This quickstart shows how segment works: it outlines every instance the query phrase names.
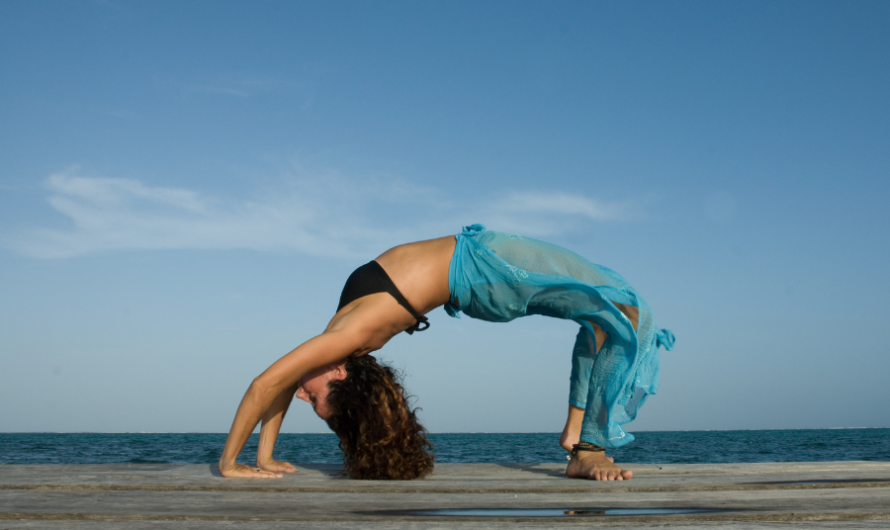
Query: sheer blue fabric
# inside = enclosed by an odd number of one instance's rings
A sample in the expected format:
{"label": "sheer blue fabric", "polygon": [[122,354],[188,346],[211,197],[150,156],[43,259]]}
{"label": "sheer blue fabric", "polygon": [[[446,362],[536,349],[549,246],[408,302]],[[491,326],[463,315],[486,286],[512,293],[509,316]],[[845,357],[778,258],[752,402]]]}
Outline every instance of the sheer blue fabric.
{"label": "sheer blue fabric", "polygon": [[[466,226],[458,236],[449,271],[450,302],[444,307],[450,316],[458,317],[460,311],[471,317],[494,322],[506,322],[525,315],[540,315],[573,320],[581,325],[573,352],[569,403],[585,410],[581,440],[608,447],[619,447],[634,439],[619,426],[633,420],[647,396],[657,391],[659,372],[658,346],[672,350],[674,337],[670,331],[656,328],[650,309],[640,295],[619,275],[608,268],[597,265],[562,247],[525,237],[488,231],[481,224]],[[615,303],[640,308],[637,329],[625,314],[616,307]],[[609,336],[597,353],[592,323],[594,322]]]}

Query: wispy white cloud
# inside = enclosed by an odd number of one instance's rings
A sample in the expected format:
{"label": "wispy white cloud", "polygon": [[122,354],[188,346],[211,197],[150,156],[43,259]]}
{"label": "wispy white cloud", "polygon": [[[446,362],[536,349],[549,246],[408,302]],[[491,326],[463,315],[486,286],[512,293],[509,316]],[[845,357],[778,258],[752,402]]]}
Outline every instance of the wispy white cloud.
{"label": "wispy white cloud", "polygon": [[493,226],[497,226],[499,230],[524,234],[531,236],[545,236],[559,234],[590,226],[592,222],[623,219],[630,216],[632,205],[628,203],[605,203],[586,197],[582,194],[559,191],[523,191],[515,190],[484,205],[478,215],[484,215],[490,219]]}
{"label": "wispy white cloud", "polygon": [[259,193],[247,200],[226,199],[183,188],[149,186],[133,179],[86,177],[75,167],[50,176],[46,182],[49,206],[69,219],[69,228],[33,228],[6,236],[3,245],[19,253],[33,258],[62,258],[112,250],[207,249],[249,249],[261,251],[294,251],[312,255],[342,257],[366,256],[403,242],[455,232],[463,225],[479,221],[494,229],[540,237],[591,228],[594,223],[627,217],[631,205],[600,202],[577,193],[510,190],[500,195],[471,201],[451,197],[441,189],[418,186],[395,178],[348,178],[335,172],[293,177],[281,189]]}

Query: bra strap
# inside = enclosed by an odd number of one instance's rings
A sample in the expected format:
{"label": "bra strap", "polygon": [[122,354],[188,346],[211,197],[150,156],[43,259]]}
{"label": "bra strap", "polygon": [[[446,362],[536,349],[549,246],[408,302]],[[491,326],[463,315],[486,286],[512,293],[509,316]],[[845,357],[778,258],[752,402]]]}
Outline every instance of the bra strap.
{"label": "bra strap", "polygon": [[418,313],[411,305],[399,290],[384,269],[376,261],[372,261],[380,276],[386,286],[386,291],[394,297],[396,301],[406,309],[416,319],[416,323],[404,331],[410,335],[417,331],[423,331],[429,328],[430,324],[427,317]]}

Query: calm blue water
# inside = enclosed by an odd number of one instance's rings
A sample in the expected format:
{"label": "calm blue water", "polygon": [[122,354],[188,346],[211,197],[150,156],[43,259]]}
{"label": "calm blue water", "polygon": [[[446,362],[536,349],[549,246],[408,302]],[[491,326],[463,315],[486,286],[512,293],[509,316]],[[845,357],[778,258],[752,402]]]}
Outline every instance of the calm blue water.
{"label": "calm blue water", "polygon": [[[733,463],[857,460],[890,461],[890,429],[843,429],[835,430],[692,431],[646,432],[635,433],[636,441],[608,453],[621,463]],[[211,433],[128,433],[118,434],[90,433],[0,433],[0,464],[88,464],[111,463],[206,464],[219,460],[226,435]],[[548,462],[564,463],[566,454],[558,445],[558,433],[444,433],[430,435],[436,447],[436,461],[441,463]],[[280,434],[275,457],[297,463],[341,463],[341,456],[334,434]],[[257,436],[253,435],[238,460],[249,464],[255,459]]]}

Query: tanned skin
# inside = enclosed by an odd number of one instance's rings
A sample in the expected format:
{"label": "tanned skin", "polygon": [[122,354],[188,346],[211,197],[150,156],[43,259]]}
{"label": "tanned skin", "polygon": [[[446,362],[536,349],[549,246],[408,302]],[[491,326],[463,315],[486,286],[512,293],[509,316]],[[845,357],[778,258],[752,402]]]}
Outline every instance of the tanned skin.
{"label": "tanned skin", "polygon": [[[294,396],[310,403],[318,415],[324,419],[330,414],[325,402],[328,381],[345,379],[345,360],[352,356],[361,356],[381,348],[394,336],[415,324],[415,318],[388,293],[374,293],[352,301],[337,312],[321,334],[303,343],[275,362],[251,383],[238,408],[219,462],[220,471],[224,477],[277,478],[297,470],[292,464],[273,459],[273,450],[282,422]],[[450,301],[448,272],[456,241],[454,235],[397,246],[375,258],[413,308],[422,315]],[[580,452],[570,462],[565,473],[570,477],[604,480],[621,480],[631,478],[632,472],[620,468],[602,453]],[[570,406],[567,423],[559,444],[568,450],[579,440],[583,410]],[[251,433],[262,422],[256,467],[236,463],[236,459]],[[607,336],[594,324],[598,352]],[[625,309],[620,308],[634,321]]]}
{"label": "tanned skin", "polygon": [[[632,478],[633,472],[629,470],[625,470],[614,464],[614,459],[606,456],[605,452],[596,452],[580,451],[575,455],[573,455],[566,470],[566,475],[572,478],[585,478],[599,480],[623,480]],[[574,445],[580,442],[580,435],[585,410],[570,404],[566,424],[560,438],[560,445],[567,451],[571,452]],[[638,328],[639,316],[639,308],[616,303],[616,307],[628,317],[635,330]],[[609,335],[598,325],[591,322],[594,331],[595,351],[598,354]]]}

